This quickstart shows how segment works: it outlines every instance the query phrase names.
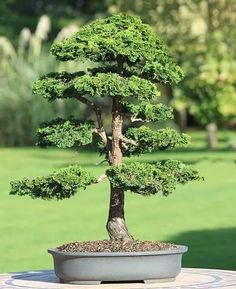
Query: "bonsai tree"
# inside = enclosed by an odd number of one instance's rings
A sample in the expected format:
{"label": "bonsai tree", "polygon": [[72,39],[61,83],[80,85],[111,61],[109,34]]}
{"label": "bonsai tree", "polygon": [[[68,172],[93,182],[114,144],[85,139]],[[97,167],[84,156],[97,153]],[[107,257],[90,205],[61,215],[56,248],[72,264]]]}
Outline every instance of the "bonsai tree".
{"label": "bonsai tree", "polygon": [[[137,162],[124,162],[123,157],[130,157],[153,151],[186,146],[189,142],[189,137],[170,128],[160,128],[153,131],[147,124],[151,122],[157,122],[174,118],[172,108],[157,102],[160,95],[157,84],[164,83],[178,83],[182,77],[182,70],[171,58],[166,47],[157,37],[149,26],[145,24],[137,17],[119,14],[103,19],[99,19],[84,27],[71,37],[52,45],[51,52],[59,61],[90,61],[90,69],[73,73],[63,72],[56,72],[47,74],[35,82],[33,88],[34,93],[41,95],[49,101],[53,101],[57,99],[74,98],[85,105],[94,112],[96,121],[91,120],[81,121],[74,116],[67,119],[58,118],[42,124],[37,133],[39,146],[56,146],[60,148],[75,148],[89,144],[98,139],[94,136],[98,135],[100,140],[96,142],[96,146],[109,166],[103,175],[97,178],[93,176],[77,164],[59,170],[45,177],[39,177],[12,182],[11,194],[28,195],[33,198],[52,199],[59,199],[70,198],[79,190],[107,178],[110,183],[110,200],[108,221],[106,227],[111,240],[129,241],[133,239],[126,226],[124,211],[124,193],[128,191],[146,196],[161,193],[166,196],[173,192],[178,184],[184,184],[190,181],[199,179],[198,173],[191,167],[179,161],[171,160],[156,161],[151,163]],[[99,103],[99,98],[110,98],[111,106],[111,134],[106,131],[103,124],[103,108]],[[129,124],[124,129],[124,121]]]}

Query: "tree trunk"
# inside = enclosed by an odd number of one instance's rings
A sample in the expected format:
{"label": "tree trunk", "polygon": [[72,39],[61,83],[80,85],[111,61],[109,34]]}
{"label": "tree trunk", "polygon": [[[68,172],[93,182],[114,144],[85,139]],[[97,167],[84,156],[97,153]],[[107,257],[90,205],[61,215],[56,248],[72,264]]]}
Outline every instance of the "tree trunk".
{"label": "tree trunk", "polygon": [[107,229],[109,236],[111,240],[115,240],[128,241],[133,240],[132,236],[129,233],[127,227],[125,223],[124,212],[124,192],[122,189],[113,187],[111,183],[110,188],[111,192],[110,199],[110,204],[108,220],[107,225]]}
{"label": "tree trunk", "polygon": [[168,83],[167,83],[163,86],[164,94],[166,97],[167,102],[168,104],[172,101],[174,97],[173,93],[173,89],[171,85]]}
{"label": "tree trunk", "polygon": [[[113,187],[111,183],[110,188],[110,201],[109,214],[107,223],[106,227],[111,240],[118,239],[116,240],[128,241],[133,240],[132,236],[129,233],[127,227],[125,223],[124,210],[124,192],[121,188]],[[112,112],[112,138],[109,153],[109,161],[110,165],[118,165],[122,163],[122,156],[121,145],[120,140],[122,136],[122,125],[123,121],[121,111],[121,103],[119,98],[115,98],[113,101]]]}
{"label": "tree trunk", "polygon": [[206,126],[207,138],[208,147],[209,149],[213,149],[217,148],[217,125],[214,123],[210,123]]}
{"label": "tree trunk", "polygon": [[179,113],[179,124],[180,130],[181,132],[185,132],[187,127],[187,112],[185,108],[182,109],[178,111]]}

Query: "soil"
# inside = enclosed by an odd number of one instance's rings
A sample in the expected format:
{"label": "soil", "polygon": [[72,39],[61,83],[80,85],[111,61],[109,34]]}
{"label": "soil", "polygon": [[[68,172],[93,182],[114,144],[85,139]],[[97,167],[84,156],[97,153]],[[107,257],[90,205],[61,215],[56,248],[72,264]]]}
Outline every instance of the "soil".
{"label": "soil", "polygon": [[178,248],[178,246],[174,244],[151,241],[140,241],[136,240],[127,242],[116,241],[112,240],[99,240],[97,241],[78,241],[61,245],[61,246],[57,247],[58,250],[64,252],[135,252],[154,251],[169,250]]}

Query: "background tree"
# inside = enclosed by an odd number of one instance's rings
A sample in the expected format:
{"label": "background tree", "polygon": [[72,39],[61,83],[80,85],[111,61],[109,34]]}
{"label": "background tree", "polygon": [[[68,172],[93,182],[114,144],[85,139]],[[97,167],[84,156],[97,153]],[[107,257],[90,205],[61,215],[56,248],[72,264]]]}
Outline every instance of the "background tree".
{"label": "background tree", "polygon": [[194,116],[200,125],[206,127],[208,144],[209,148],[217,148],[217,138],[216,134],[217,126],[224,126],[231,121],[235,121],[236,109],[236,56],[233,47],[233,43],[236,31],[235,27],[236,3],[233,1],[225,1],[213,0],[211,1],[199,1],[198,5],[199,10],[194,13],[198,16],[198,22],[202,24],[197,29],[197,22],[195,35],[198,36],[194,42],[190,44],[186,52],[186,57],[189,61],[183,61],[185,68],[189,73],[182,83],[182,87],[181,93],[177,94],[175,101],[184,103],[190,114]]}
{"label": "background tree", "polygon": [[236,93],[235,87],[236,79],[235,61],[236,57],[235,53],[234,44],[236,32],[235,22],[236,14],[236,3],[232,0],[205,0],[191,1],[173,0],[167,1],[161,0],[145,1],[139,0],[134,2],[127,0],[111,1],[108,9],[111,13],[120,11],[138,14],[150,24],[152,25],[170,47],[173,52],[176,59],[186,73],[186,76],[177,88],[173,88],[168,83],[164,87],[165,93],[168,100],[175,100],[171,102],[179,113],[179,123],[182,130],[186,129],[187,123],[187,114],[191,114],[199,125],[206,127],[208,143],[209,148],[216,147],[217,143],[216,131],[217,125],[223,127],[231,120],[235,121],[235,117],[236,113],[235,109]]}
{"label": "background tree", "polygon": [[[79,188],[84,188],[88,185],[98,182],[107,177],[110,182],[110,203],[107,229],[111,239],[133,240],[125,224],[124,209],[124,192],[129,191],[144,195],[149,195],[161,192],[165,195],[170,194],[175,188],[178,183],[183,184],[200,178],[195,170],[179,161],[168,160],[151,163],[143,163],[135,162],[123,163],[123,156],[139,155],[156,149],[160,150],[188,145],[189,140],[188,136],[169,128],[153,131],[147,126],[139,124],[143,122],[154,121],[156,122],[173,117],[172,109],[156,101],[160,94],[158,88],[153,82],[166,83],[178,82],[182,77],[182,72],[169,55],[167,49],[156,36],[148,25],[142,23],[139,18],[130,16],[118,15],[101,20],[97,20],[89,25],[84,27],[72,37],[53,45],[51,51],[61,61],[89,59],[96,64],[96,68],[90,69],[86,72],[80,71],[73,73],[64,72],[58,73],[50,73],[43,77],[34,84],[34,92],[42,95],[51,102],[59,98],[74,98],[86,105],[93,111],[96,117],[96,127],[91,120],[81,121],[73,117],[66,119],[58,118],[42,125],[38,132],[39,144],[45,146],[55,145],[59,147],[75,147],[93,142],[93,134],[98,135],[102,141],[98,143],[99,150],[103,154],[109,166],[104,175],[97,178],[92,176],[77,165],[71,166],[54,173],[49,176],[13,182],[11,194],[28,195],[45,199],[62,199],[74,195]],[[104,129],[102,109],[97,103],[98,97],[108,97],[111,101],[111,121],[112,132],[109,136]],[[123,118],[129,118],[130,126],[126,132],[123,131]],[[132,127],[133,122],[139,122],[138,126]]]}

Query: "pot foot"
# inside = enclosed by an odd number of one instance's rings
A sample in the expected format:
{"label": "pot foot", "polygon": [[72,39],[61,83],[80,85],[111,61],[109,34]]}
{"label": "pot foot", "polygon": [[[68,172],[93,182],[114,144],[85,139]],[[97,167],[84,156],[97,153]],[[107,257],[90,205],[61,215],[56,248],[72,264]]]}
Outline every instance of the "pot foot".
{"label": "pot foot", "polygon": [[81,281],[83,280],[79,281],[72,281],[64,280],[60,278],[60,280],[59,278],[60,283],[70,284],[81,285],[97,285],[101,284],[101,281],[94,280],[92,281]]}
{"label": "pot foot", "polygon": [[175,281],[175,278],[164,278],[162,279],[151,279],[143,280],[145,284],[159,283],[166,282],[171,282]]}

